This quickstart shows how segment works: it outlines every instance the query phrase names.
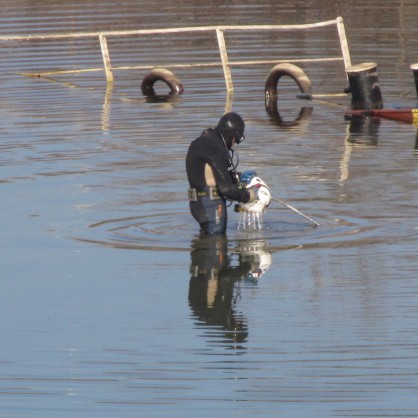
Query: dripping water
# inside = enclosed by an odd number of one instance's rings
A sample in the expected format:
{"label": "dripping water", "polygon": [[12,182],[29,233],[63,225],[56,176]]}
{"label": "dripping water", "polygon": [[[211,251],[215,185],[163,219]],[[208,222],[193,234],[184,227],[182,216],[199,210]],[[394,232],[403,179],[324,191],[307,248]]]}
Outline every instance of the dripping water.
{"label": "dripping water", "polygon": [[240,217],[239,221],[238,230],[243,230],[247,231],[256,230],[261,230],[263,227],[263,214],[262,212],[258,212],[242,211],[244,212],[240,212]]}

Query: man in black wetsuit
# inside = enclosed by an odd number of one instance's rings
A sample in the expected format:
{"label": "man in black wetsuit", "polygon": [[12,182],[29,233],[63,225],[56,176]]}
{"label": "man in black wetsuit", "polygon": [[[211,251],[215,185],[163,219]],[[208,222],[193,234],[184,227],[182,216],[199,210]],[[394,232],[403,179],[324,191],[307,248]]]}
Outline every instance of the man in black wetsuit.
{"label": "man in black wetsuit", "polygon": [[190,210],[192,215],[200,225],[202,234],[214,234],[225,233],[227,225],[226,199],[246,203],[254,201],[258,198],[258,190],[241,187],[238,175],[233,164],[233,145],[241,143],[244,139],[245,124],[240,115],[234,112],[230,112],[221,117],[216,127],[207,129],[196,139],[190,145],[186,159],[186,169],[190,187],[189,192]]}

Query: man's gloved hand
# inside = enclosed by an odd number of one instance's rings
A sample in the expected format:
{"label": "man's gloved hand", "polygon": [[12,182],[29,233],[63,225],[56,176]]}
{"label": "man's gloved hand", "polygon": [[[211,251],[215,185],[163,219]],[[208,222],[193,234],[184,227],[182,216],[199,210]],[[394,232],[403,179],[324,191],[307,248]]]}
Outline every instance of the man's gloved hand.
{"label": "man's gloved hand", "polygon": [[253,186],[249,188],[247,188],[247,190],[250,194],[250,198],[247,203],[251,203],[259,199],[259,189],[257,186]]}
{"label": "man's gloved hand", "polygon": [[250,200],[246,203],[240,203],[241,210],[252,212],[259,213],[263,212],[265,208],[270,204],[271,199],[271,195],[267,186],[259,177],[254,177],[248,185],[247,188],[250,194]]}

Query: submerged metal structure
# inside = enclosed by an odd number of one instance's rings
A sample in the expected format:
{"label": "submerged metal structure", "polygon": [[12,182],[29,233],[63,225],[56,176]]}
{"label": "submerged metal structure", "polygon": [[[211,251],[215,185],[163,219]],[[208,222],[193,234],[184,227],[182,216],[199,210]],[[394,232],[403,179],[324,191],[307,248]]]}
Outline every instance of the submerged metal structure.
{"label": "submerged metal structure", "polygon": [[[202,63],[173,64],[166,66],[171,69],[192,67],[207,67],[222,66],[227,90],[229,92],[234,90],[230,67],[237,66],[260,64],[277,64],[281,62],[303,62],[326,61],[343,61],[345,69],[351,66],[351,62],[344,24],[341,16],[333,20],[307,24],[289,25],[245,25],[192,27],[114,31],[71,33],[61,33],[44,35],[0,36],[0,42],[11,41],[73,40],[83,38],[99,38],[101,53],[104,66],[100,68],[77,69],[52,71],[37,73],[26,73],[27,76],[45,76],[96,71],[104,71],[108,83],[114,82],[114,70],[155,69],[156,65],[142,65],[119,67],[112,67],[111,52],[108,46],[108,39],[116,37],[149,36],[164,34],[182,34],[186,33],[191,35],[204,32],[216,35],[217,43],[221,61],[216,62]],[[239,31],[246,32],[279,31],[297,31],[322,28],[331,26],[336,27],[341,49],[341,56],[328,58],[291,60],[284,59],[234,61],[229,60],[225,36],[226,32],[235,32]]]}

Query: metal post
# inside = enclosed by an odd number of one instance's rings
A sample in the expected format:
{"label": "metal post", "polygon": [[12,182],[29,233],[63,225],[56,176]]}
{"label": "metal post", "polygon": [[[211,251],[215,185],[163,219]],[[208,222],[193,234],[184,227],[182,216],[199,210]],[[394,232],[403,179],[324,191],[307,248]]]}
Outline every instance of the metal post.
{"label": "metal post", "polygon": [[222,61],[223,68],[225,80],[226,81],[227,91],[233,91],[233,87],[231,74],[228,60],[228,56],[227,54],[225,41],[222,29],[216,29],[217,38]]}
{"label": "metal post", "polygon": [[337,28],[340,40],[340,43],[343,57],[345,68],[346,69],[350,67],[351,67],[351,60],[348,45],[345,29],[342,17],[338,17],[336,20],[337,24]]}
{"label": "metal post", "polygon": [[418,63],[414,64],[409,67],[412,69],[415,82],[417,97],[418,99]]}
{"label": "metal post", "polygon": [[377,63],[363,63],[347,68],[346,71],[352,97],[352,109],[383,109],[383,101],[378,78],[377,69]]}
{"label": "metal post", "polygon": [[110,58],[108,49],[107,42],[105,35],[101,34],[99,36],[102,54],[106,76],[107,82],[113,82],[113,74],[111,66]]}

